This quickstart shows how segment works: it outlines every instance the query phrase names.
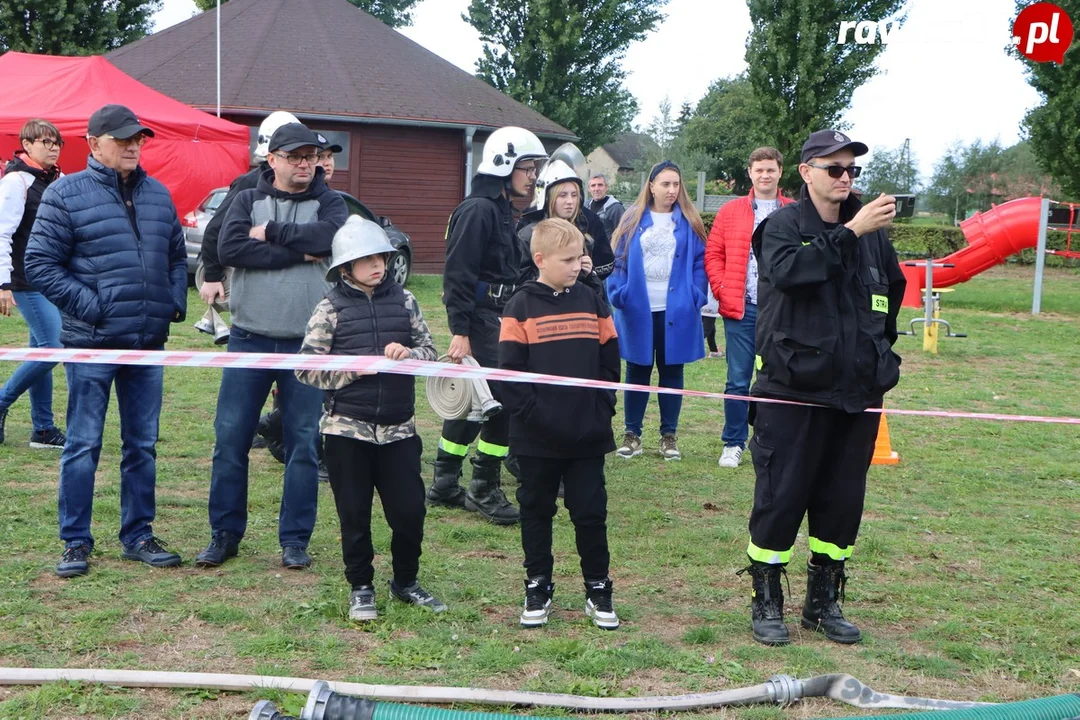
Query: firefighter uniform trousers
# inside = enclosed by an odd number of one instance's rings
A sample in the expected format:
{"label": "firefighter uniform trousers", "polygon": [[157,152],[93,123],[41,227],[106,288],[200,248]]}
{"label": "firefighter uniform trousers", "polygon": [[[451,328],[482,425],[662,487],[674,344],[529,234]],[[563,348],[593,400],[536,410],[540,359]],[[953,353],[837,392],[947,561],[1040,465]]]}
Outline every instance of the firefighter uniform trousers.
{"label": "firefighter uniform trousers", "polygon": [[[480,439],[477,448],[478,454],[491,456],[501,461],[508,453],[509,422],[506,413],[501,412],[482,423],[460,420],[447,420],[443,422],[442,435],[439,447],[446,453],[463,458],[467,455],[469,447],[479,434]],[[500,330],[500,314],[494,309],[477,307],[472,314],[469,336],[472,357],[483,367],[498,368],[498,346]],[[500,382],[488,382],[493,397],[501,402]]]}
{"label": "firefighter uniform trousers", "polygon": [[808,517],[808,542],[811,553],[842,562],[851,556],[863,512],[867,472],[871,462],[880,419],[878,413],[848,413],[838,409],[755,402],[754,431],[750,446],[756,477],[753,508],[749,520],[750,540],[747,553],[752,560],[772,564],[788,564],[804,514]]}

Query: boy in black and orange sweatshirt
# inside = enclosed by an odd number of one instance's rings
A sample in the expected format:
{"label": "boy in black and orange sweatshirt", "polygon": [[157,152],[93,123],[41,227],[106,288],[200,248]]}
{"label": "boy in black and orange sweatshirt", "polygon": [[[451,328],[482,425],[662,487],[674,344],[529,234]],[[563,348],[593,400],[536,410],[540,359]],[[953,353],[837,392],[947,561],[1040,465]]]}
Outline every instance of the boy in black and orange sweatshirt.
{"label": "boy in black and orange sweatshirt", "polygon": [[[613,608],[606,529],[607,501],[604,472],[605,454],[615,449],[611,420],[615,412],[615,391],[601,389],[507,382],[503,383],[503,406],[510,414],[510,449],[520,462],[521,484],[517,490],[526,573],[526,598],[520,621],[523,627],[540,627],[548,621],[553,591],[552,523],[560,481],[565,484],[565,504],[575,527],[577,547],[586,588],[586,613],[599,628],[614,630],[620,622]],[[499,348],[500,368],[597,380],[619,381],[620,361],[617,336],[607,305],[589,288],[577,283],[585,239],[578,229],[565,220],[554,218],[539,222],[532,235],[531,248],[540,279],[522,285],[506,305],[502,319]]]}

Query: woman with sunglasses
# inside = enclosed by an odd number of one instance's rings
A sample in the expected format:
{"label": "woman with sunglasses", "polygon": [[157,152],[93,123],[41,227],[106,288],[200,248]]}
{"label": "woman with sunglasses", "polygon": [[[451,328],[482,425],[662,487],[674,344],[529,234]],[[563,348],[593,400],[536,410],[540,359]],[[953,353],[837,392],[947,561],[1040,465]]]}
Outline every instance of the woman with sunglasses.
{"label": "woman with sunglasses", "polygon": [[[63,141],[55,125],[43,119],[29,119],[20,131],[21,150],[16,153],[0,182],[0,315],[10,316],[13,307],[18,309],[28,325],[30,347],[60,348],[61,317],[58,309],[28,284],[24,272],[24,253],[42,194],[46,188],[62,174],[57,164]],[[33,431],[30,440],[30,448],[61,449],[66,439],[64,433],[55,426],[52,408],[52,373],[55,363],[28,362],[19,365],[0,390],[0,444],[5,440],[5,423],[10,406],[25,393],[29,391]]]}
{"label": "woman with sunglasses", "polygon": [[[649,385],[655,358],[661,387],[683,388],[683,365],[705,357],[701,308],[707,303],[704,257],[706,234],[701,217],[686,193],[679,168],[668,160],[654,166],[635,203],[627,210],[614,234],[615,269],[606,284],[619,336],[620,353],[626,362],[626,383]],[[625,393],[625,436],[616,454],[626,459],[642,454],[642,425],[649,394],[629,391]],[[677,443],[677,429],[682,399],[680,395],[659,394],[661,454],[666,461],[682,459]]]}

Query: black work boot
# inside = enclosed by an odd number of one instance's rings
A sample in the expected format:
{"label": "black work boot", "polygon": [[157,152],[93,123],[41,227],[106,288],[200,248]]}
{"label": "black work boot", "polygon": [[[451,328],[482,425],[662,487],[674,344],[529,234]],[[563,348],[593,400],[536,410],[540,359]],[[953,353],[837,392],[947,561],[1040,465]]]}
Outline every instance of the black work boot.
{"label": "black work boot", "polygon": [[469,488],[465,496],[465,510],[478,512],[491,522],[500,525],[510,525],[519,522],[519,510],[508,501],[501,488],[500,481],[501,458],[480,453],[477,457],[472,458],[473,474]]}
{"label": "black work boot", "polygon": [[426,501],[427,505],[436,505],[457,508],[465,507],[465,490],[459,483],[462,473],[462,465],[464,458],[446,452],[439,448],[434,465],[435,470],[433,482],[427,492]]}
{"label": "black work boot", "polygon": [[787,645],[790,641],[789,631],[783,621],[783,608],[784,598],[780,580],[782,574],[787,575],[783,565],[764,563],[752,560],[750,566],[739,571],[738,575],[748,571],[752,579],[751,610],[753,638],[760,643],[772,646]]}
{"label": "black work boot", "polygon": [[807,592],[804,604],[801,623],[804,628],[823,632],[828,640],[844,644],[853,644],[860,641],[861,634],[858,628],[844,618],[840,605],[843,601],[846,582],[843,561],[835,561],[819,566],[807,562]]}

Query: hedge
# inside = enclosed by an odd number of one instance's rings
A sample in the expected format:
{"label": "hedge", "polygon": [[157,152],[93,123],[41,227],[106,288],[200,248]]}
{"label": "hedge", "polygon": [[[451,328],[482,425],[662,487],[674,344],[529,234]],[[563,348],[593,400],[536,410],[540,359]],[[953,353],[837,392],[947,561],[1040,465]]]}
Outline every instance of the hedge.
{"label": "hedge", "polygon": [[[966,246],[967,241],[960,227],[940,225],[925,225],[895,224],[888,227],[886,231],[898,254],[903,258],[931,256],[935,258],[942,258]],[[1066,236],[1065,232],[1052,232],[1048,234],[1047,245],[1049,249],[1061,250],[1065,248]],[[1008,261],[1023,264],[1033,264],[1035,260],[1035,249],[1029,249],[1010,257]],[[1047,255],[1047,266],[1075,267],[1080,261]],[[702,213],[702,217],[707,233],[711,228],[716,213]],[[1080,251],[1080,236],[1074,238],[1073,249]]]}

